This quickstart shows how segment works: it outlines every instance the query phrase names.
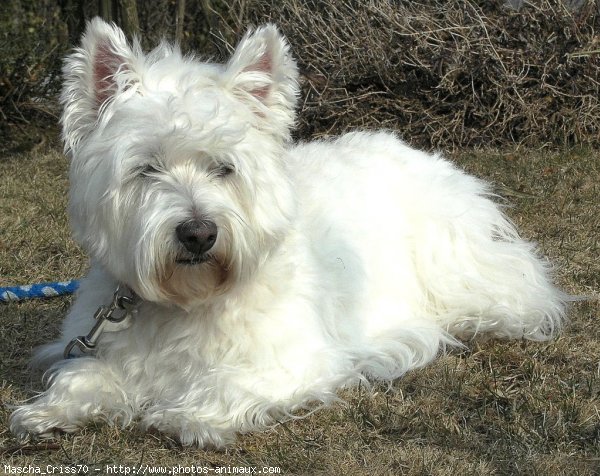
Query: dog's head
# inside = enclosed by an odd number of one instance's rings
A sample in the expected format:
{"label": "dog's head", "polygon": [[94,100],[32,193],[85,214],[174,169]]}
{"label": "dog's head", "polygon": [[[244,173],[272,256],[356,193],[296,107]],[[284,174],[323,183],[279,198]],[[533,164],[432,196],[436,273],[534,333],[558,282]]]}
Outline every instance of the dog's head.
{"label": "dog's head", "polygon": [[204,63],[182,55],[178,48],[165,43],[145,55],[137,42],[130,46],[121,30],[96,18],[89,23],[80,47],[66,59],[64,67],[63,112],[62,120],[65,149],[71,160],[70,214],[74,235],[90,255],[118,279],[127,284],[146,299],[188,305],[208,298],[250,278],[267,254],[283,240],[294,212],[294,200],[286,170],[284,147],[293,123],[297,89],[297,70],[287,44],[274,26],[268,25],[244,36],[227,64]]}

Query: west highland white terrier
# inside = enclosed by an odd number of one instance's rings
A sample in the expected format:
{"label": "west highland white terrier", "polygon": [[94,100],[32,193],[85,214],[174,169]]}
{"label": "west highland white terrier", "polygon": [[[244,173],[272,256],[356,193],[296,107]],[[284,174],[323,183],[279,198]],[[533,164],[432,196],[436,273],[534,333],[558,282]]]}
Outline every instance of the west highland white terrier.
{"label": "west highland white terrier", "polygon": [[70,159],[70,217],[75,238],[91,257],[90,270],[63,325],[61,339],[38,350],[34,363],[51,366],[47,390],[37,399],[16,409],[10,419],[11,430],[22,440],[73,431],[93,420],[126,426],[132,422],[177,437],[182,444],[221,447],[241,433],[263,429],[304,409],[336,400],[336,390],[366,380],[392,380],[433,360],[446,345],[483,333],[496,337],[542,340],[551,337],[563,325],[567,296],[551,284],[548,265],[537,256],[534,245],[521,239],[483,181],[466,174],[441,157],[414,150],[389,132],[355,132],[330,140],[293,144],[289,140],[298,93],[297,70],[287,42],[273,25],[262,26],[244,37],[226,64],[206,63],[182,54],[177,47],[164,43],[145,55],[137,42],[130,46],[121,30],[98,19],[89,22],[80,47],[65,60],[62,125],[66,151]]}

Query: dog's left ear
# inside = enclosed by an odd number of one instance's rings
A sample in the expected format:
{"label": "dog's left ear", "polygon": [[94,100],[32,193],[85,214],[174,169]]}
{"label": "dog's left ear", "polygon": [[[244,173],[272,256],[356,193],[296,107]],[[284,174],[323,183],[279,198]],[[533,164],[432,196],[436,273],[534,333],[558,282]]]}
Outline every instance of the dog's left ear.
{"label": "dog's left ear", "polygon": [[251,107],[257,115],[267,120],[272,126],[285,127],[284,135],[287,135],[295,117],[294,111],[298,93],[298,72],[296,63],[291,55],[289,45],[285,39],[274,25],[268,24],[253,32],[249,32],[241,41],[227,64],[224,76],[227,87],[242,101]]}

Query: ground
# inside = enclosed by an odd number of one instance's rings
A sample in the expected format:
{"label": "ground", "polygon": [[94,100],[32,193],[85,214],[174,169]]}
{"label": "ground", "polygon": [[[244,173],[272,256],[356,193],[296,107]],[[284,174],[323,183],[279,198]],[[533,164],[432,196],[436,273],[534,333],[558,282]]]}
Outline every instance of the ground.
{"label": "ground", "polygon": [[[26,368],[33,347],[54,337],[71,301],[71,297],[0,305],[0,470],[54,467],[55,473],[86,464],[92,475],[110,473],[112,465],[138,469],[138,474],[160,466],[203,467],[215,474],[238,467],[277,468],[285,475],[460,475],[539,475],[594,475],[600,469],[600,328],[597,323],[600,309],[600,212],[600,153],[587,150],[561,152],[510,150],[457,153],[451,158],[473,173],[493,182],[499,195],[507,198],[507,211],[525,236],[538,242],[542,252],[556,264],[556,282],[568,292],[590,298],[571,307],[569,324],[558,339],[545,343],[493,341],[468,343],[467,350],[450,352],[425,369],[412,372],[389,387],[361,388],[340,394],[345,402],[298,420],[278,425],[266,433],[241,436],[235,446],[221,453],[182,447],[161,435],[92,424],[79,433],[46,443],[20,446],[6,428],[11,405],[42,390],[41,375]],[[67,190],[67,161],[55,148],[0,157],[0,286],[68,279],[81,276],[87,267],[85,255],[70,239],[65,211]]]}

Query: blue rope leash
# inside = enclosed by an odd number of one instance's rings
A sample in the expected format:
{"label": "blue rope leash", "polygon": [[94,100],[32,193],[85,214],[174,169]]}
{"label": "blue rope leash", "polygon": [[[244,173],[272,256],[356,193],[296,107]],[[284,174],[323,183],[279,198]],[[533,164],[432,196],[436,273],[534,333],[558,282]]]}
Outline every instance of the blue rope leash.
{"label": "blue rope leash", "polygon": [[55,297],[75,292],[78,288],[80,283],[78,279],[62,282],[54,282],[8,287],[0,287],[0,302],[22,301],[27,299]]}

